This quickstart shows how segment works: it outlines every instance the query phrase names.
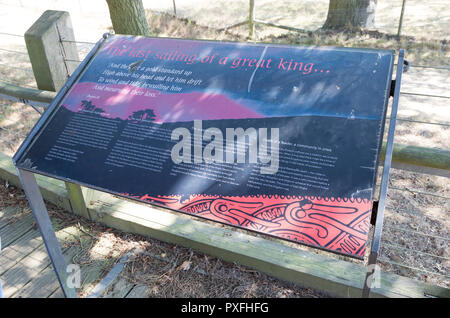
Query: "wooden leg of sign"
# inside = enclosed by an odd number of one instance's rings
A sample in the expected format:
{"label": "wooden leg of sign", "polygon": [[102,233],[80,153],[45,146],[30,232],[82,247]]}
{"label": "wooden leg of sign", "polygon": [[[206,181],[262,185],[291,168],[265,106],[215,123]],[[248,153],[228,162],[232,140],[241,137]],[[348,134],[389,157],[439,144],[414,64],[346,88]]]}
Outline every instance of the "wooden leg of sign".
{"label": "wooden leg of sign", "polygon": [[83,192],[80,185],[74,184],[69,182],[65,182],[66,189],[68,193],[69,198],[72,210],[72,212],[76,214],[84,217],[90,220],[91,219],[87,208],[86,205],[85,199],[83,195]]}
{"label": "wooden leg of sign", "polygon": [[75,288],[68,286],[68,282],[67,265],[58,242],[44,202],[34,175],[32,172],[26,171],[21,169],[17,169],[18,175],[26,195],[34,217],[41,233],[42,238],[53,266],[64,295],[69,298],[76,298],[77,294]]}

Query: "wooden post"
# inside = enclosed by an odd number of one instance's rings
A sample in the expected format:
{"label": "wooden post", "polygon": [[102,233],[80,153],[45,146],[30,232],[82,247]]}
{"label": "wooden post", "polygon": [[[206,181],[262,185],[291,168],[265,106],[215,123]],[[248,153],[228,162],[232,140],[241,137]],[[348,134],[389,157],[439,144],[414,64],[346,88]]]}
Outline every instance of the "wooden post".
{"label": "wooden post", "polygon": [[[72,63],[67,63],[66,59],[73,60],[79,59],[73,30],[69,12],[60,11],[46,10],[41,16],[25,33],[25,40],[37,85],[39,89],[49,91],[58,91],[64,84],[70,75],[75,69],[76,65]],[[72,183],[66,182],[66,187],[73,213],[90,218],[88,213],[80,186]]]}
{"label": "wooden post", "polygon": [[25,41],[38,88],[42,90],[53,91],[58,91],[66,81],[68,77],[74,70],[76,66],[71,63],[67,63],[65,59],[75,60],[79,59],[72,26],[70,16],[68,12],[60,11],[47,10],[41,16],[25,33]]}
{"label": "wooden post", "polygon": [[69,182],[65,182],[66,189],[68,193],[70,203],[72,211],[72,212],[76,214],[84,217],[88,219],[91,219],[90,215],[86,206],[85,198],[84,198],[82,189],[81,189],[80,185],[74,184]]}
{"label": "wooden post", "polygon": [[249,39],[251,39],[253,38],[255,26],[254,21],[254,0],[249,0]]}

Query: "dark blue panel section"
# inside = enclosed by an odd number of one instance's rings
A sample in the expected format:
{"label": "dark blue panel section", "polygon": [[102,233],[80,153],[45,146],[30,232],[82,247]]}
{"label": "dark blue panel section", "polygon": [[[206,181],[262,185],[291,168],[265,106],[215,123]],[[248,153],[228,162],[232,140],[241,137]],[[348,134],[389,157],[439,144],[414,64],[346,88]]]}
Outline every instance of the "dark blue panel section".
{"label": "dark blue panel section", "polygon": [[[119,194],[149,195],[158,196],[196,194],[234,196],[269,194],[372,199],[372,194],[391,77],[393,56],[392,51],[333,48],[295,47],[132,37],[119,36],[108,40],[63,101],[56,113],[20,160],[19,165],[41,173],[75,181]],[[212,127],[223,133],[222,148],[226,148],[226,131],[231,128],[256,129],[258,139],[260,129],[278,128],[279,132],[279,163],[272,174],[263,174],[261,168],[271,163],[250,162],[248,153],[245,162],[226,162],[174,163],[170,154],[177,142],[169,138],[176,128],[186,128],[193,138],[190,156],[195,157],[193,120],[202,120],[203,132]],[[210,141],[204,140],[201,155]],[[261,139],[256,150],[261,151]]]}

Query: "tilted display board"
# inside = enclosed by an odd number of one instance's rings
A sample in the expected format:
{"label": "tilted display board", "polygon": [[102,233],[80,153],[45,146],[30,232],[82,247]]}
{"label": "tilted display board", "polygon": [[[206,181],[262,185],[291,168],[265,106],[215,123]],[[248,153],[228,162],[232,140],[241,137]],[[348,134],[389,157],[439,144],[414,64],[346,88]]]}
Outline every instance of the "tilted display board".
{"label": "tilted display board", "polygon": [[22,146],[15,159],[19,168],[212,220],[359,258],[364,257],[372,209],[377,168],[390,89],[394,52],[386,50],[300,47],[121,36],[111,36],[106,39],[61,100],[53,107],[31,136]]}

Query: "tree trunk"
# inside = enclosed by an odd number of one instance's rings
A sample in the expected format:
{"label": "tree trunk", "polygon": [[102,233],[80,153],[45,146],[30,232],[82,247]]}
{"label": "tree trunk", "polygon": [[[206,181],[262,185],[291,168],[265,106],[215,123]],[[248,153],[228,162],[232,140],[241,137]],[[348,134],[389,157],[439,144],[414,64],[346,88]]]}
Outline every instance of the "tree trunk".
{"label": "tree trunk", "polygon": [[143,5],[142,0],[106,0],[108,5],[113,28],[116,34],[141,35],[147,36],[150,35],[150,31],[148,25],[145,15],[145,11]]}
{"label": "tree trunk", "polygon": [[377,0],[330,0],[327,18],[322,28],[325,29],[343,29],[366,28],[373,28],[374,26],[375,12]]}

